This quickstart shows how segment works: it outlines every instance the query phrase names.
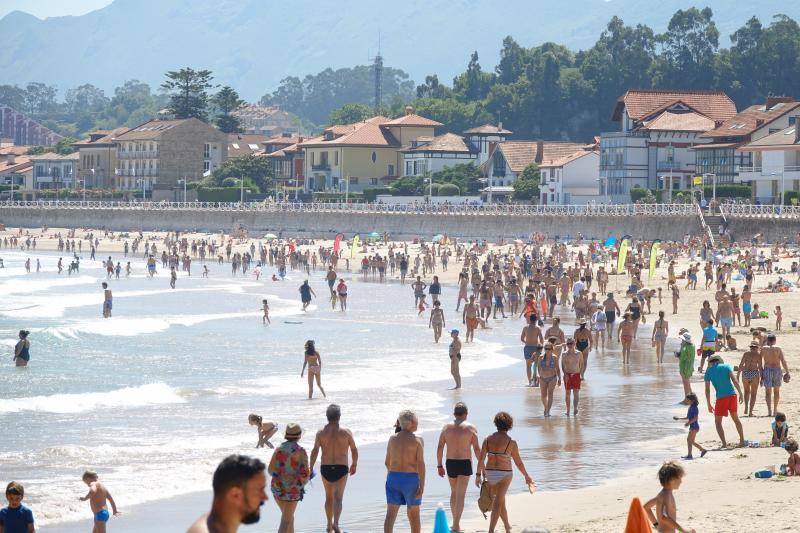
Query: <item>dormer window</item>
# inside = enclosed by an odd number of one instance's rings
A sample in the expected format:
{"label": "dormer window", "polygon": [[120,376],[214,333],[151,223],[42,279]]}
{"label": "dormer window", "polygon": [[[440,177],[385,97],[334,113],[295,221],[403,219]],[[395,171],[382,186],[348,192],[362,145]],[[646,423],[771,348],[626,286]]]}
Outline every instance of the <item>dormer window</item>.
{"label": "dormer window", "polygon": [[334,139],[334,136],[333,132],[330,131],[326,131],[324,136],[324,140],[329,141]]}

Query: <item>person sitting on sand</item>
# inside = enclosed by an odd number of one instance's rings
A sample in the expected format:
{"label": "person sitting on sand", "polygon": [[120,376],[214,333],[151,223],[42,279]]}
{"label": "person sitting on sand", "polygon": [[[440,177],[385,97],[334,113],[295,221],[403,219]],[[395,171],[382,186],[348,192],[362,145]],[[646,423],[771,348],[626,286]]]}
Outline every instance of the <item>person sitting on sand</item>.
{"label": "person sitting on sand", "polygon": [[274,422],[270,421],[264,422],[261,416],[254,414],[250,414],[248,417],[248,423],[252,426],[256,426],[258,431],[258,442],[256,448],[263,448],[265,445],[271,449],[275,448],[269,440],[277,431],[278,425]]}
{"label": "person sitting on sand", "polygon": [[[681,485],[685,472],[683,468],[679,463],[671,461],[663,464],[657,473],[662,489],[655,497],[645,503],[643,507],[654,528],[660,533],[672,533],[676,531],[694,533],[695,529],[684,529],[677,521],[677,508],[673,494]],[[652,513],[655,506],[656,513]]]}
{"label": "person sitting on sand", "polygon": [[796,440],[792,438],[788,438],[785,443],[784,448],[789,455],[788,462],[786,466],[786,471],[788,476],[795,476],[800,475],[800,454],[798,454],[798,444]]}
{"label": "person sitting on sand", "polygon": [[781,412],[777,412],[774,420],[771,425],[772,433],[772,437],[771,444],[774,446],[780,446],[788,440],[789,426],[786,422],[786,415]]}
{"label": "person sitting on sand", "polygon": [[259,522],[261,505],[269,498],[265,491],[267,483],[265,472],[266,465],[258,459],[240,455],[232,455],[225,458],[218,466],[213,475],[213,501],[211,511],[197,519],[186,533],[236,532],[240,524],[253,524]]}

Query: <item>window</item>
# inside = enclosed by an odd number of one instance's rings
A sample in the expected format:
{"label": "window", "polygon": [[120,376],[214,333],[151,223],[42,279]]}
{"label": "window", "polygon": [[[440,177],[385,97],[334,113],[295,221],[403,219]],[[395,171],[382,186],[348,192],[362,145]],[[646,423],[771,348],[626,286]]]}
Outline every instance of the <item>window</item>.
{"label": "window", "polygon": [[370,178],[370,185],[378,185],[378,178]]}
{"label": "window", "polygon": [[406,175],[409,176],[414,174],[413,167],[413,162],[411,161],[407,161],[406,164]]}
{"label": "window", "polygon": [[359,178],[357,177],[350,177],[349,180],[349,184],[352,185],[358,185],[359,181]]}
{"label": "window", "polygon": [[203,166],[204,172],[208,172],[210,169],[210,161],[204,161]]}
{"label": "window", "polygon": [[315,152],[312,151],[311,154],[311,161],[312,167],[315,166]]}
{"label": "window", "polygon": [[320,157],[320,165],[323,166],[327,166],[328,164],[328,152],[321,152]]}
{"label": "window", "polygon": [[334,152],[334,165],[337,166],[339,165],[339,152],[337,151],[338,152]]}
{"label": "window", "polygon": [[496,152],[493,158],[493,170],[492,172],[494,176],[505,176],[506,170],[506,163],[504,157],[498,152]]}
{"label": "window", "polygon": [[391,164],[389,165],[388,166],[388,176],[394,176],[395,174],[395,166]]}
{"label": "window", "polygon": [[375,151],[373,151],[371,155],[371,159],[373,163],[375,163],[377,158],[377,155]]}
{"label": "window", "polygon": [[206,143],[205,145],[204,143],[204,159],[209,159],[210,157],[210,144]]}
{"label": "window", "polygon": [[796,116],[791,116],[789,117],[788,118],[788,123],[790,126],[796,124],[797,118]]}

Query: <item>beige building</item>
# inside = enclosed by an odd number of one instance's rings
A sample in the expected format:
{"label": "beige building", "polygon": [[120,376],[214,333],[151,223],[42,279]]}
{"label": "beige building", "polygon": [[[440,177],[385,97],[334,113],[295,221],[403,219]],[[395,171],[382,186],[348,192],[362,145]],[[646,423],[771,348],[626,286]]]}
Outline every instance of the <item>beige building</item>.
{"label": "beige building", "polygon": [[143,189],[151,190],[155,184],[176,186],[179,180],[186,179],[196,181],[219,167],[227,158],[228,135],[195,118],[184,119],[152,120],[131,129],[115,138],[117,146],[117,187],[123,189]]}
{"label": "beige building", "polygon": [[297,144],[305,151],[304,162],[305,190],[309,192],[318,191],[359,191],[369,187],[386,186],[403,172],[404,154],[401,149],[415,147],[418,140],[422,138],[428,141],[434,136],[436,128],[443,124],[412,113],[413,109],[409,105],[404,116],[394,119],[378,116],[357,123],[332,126],[324,130],[322,135]]}
{"label": "beige building", "polygon": [[115,187],[115,171],[117,167],[117,148],[116,137],[128,131],[125,127],[107,131],[101,130],[90,133],[88,138],[74,144],[73,146],[78,149],[79,157],[78,175],[80,180],[85,180],[86,188],[100,188],[109,189]]}
{"label": "beige building", "polygon": [[28,198],[33,189],[33,164],[29,156],[23,155],[16,155],[13,151],[0,156],[0,184],[11,185],[10,190],[0,193],[0,200],[13,199],[19,200]]}

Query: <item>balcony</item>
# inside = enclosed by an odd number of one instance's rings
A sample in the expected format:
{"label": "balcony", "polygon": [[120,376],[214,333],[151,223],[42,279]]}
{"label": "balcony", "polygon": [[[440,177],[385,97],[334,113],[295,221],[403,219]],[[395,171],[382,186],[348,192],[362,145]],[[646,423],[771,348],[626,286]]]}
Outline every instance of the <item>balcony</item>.
{"label": "balcony", "polygon": [[745,181],[800,180],[800,166],[771,167],[749,166],[740,166],[736,168],[738,172],[738,176],[740,180]]}
{"label": "balcony", "polygon": [[680,170],[681,166],[680,162],[674,161],[657,161],[657,171],[674,170]]}
{"label": "balcony", "polygon": [[330,171],[331,167],[328,163],[319,163],[321,164],[316,164],[312,165],[312,171]]}
{"label": "balcony", "polygon": [[118,158],[123,159],[150,159],[159,157],[159,151],[155,150],[149,151],[122,151],[118,152]]}
{"label": "balcony", "polygon": [[115,176],[141,177],[158,177],[158,169],[115,169]]}

